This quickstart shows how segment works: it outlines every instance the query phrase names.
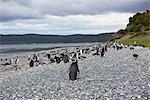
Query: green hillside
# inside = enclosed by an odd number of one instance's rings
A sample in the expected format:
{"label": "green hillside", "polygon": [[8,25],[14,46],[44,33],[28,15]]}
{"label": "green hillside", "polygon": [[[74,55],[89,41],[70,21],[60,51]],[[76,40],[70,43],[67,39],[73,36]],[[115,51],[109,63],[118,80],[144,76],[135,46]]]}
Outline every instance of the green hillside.
{"label": "green hillside", "polygon": [[146,11],[142,13],[138,13],[134,15],[135,16],[129,18],[129,23],[128,23],[126,28],[124,29],[120,29],[112,38],[112,40],[117,41],[117,42],[129,45],[139,45],[147,47],[150,47],[150,10],[146,10]]}

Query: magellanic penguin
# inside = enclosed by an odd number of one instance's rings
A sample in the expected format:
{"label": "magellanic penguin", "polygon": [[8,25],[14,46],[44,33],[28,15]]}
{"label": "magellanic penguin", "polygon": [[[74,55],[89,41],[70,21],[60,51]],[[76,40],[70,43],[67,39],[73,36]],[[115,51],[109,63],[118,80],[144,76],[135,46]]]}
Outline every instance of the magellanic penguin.
{"label": "magellanic penguin", "polygon": [[12,65],[13,63],[13,59],[11,57],[10,62]]}
{"label": "magellanic penguin", "polygon": [[29,66],[32,67],[34,66],[34,61],[31,59],[30,63],[29,61]]}
{"label": "magellanic penguin", "polygon": [[7,65],[11,65],[12,63],[12,59],[8,60],[11,62],[6,62],[5,64],[1,64],[5,66]]}
{"label": "magellanic penguin", "polygon": [[105,51],[107,51],[107,45],[105,45]]}
{"label": "magellanic penguin", "polygon": [[50,59],[51,55],[50,57],[50,54],[47,54],[48,59]]}
{"label": "magellanic penguin", "polygon": [[16,61],[15,59],[15,63],[16,65],[19,61],[19,58],[18,55]]}
{"label": "magellanic penguin", "polygon": [[133,54],[133,56],[135,59],[140,55],[137,54]]}
{"label": "magellanic penguin", "polygon": [[59,57],[55,56],[54,58],[56,61],[56,63],[60,63],[61,61],[61,59]]}
{"label": "magellanic penguin", "polygon": [[64,56],[62,58],[64,62],[64,63],[68,63],[69,61],[69,56],[66,54],[64,54]]}
{"label": "magellanic penguin", "polygon": [[73,61],[69,69],[69,79],[73,81],[77,79],[77,72],[79,72],[77,61],[76,59],[73,59]]}
{"label": "magellanic penguin", "polygon": [[96,52],[92,55],[99,55],[99,47],[97,45],[95,49],[96,49]]}
{"label": "magellanic penguin", "polygon": [[103,47],[101,51],[101,57],[103,57],[105,52],[105,48]]}

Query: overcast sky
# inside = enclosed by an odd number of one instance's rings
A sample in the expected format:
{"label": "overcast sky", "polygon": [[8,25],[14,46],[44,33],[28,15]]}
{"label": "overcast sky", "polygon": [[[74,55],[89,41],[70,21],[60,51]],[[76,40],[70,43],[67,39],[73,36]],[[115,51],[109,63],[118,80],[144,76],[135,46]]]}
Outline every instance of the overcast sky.
{"label": "overcast sky", "polygon": [[106,32],[115,32],[121,28],[125,28],[127,23],[128,23],[128,18],[133,16],[136,12],[142,12],[149,8],[150,4],[149,0],[0,0],[0,34],[24,34],[28,33],[47,34],[67,35],[70,34],[96,34]]}

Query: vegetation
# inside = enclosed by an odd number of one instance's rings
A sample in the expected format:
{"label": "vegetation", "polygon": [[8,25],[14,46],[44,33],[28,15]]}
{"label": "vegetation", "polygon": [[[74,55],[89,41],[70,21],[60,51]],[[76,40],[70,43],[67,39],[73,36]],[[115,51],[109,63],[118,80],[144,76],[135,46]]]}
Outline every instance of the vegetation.
{"label": "vegetation", "polygon": [[129,23],[128,23],[126,28],[124,29],[120,29],[111,39],[111,40],[119,42],[124,44],[131,45],[140,45],[148,47],[150,47],[150,10],[146,10],[146,11],[142,13],[138,13],[134,15],[135,16],[129,18]]}
{"label": "vegetation", "polygon": [[129,24],[127,26],[126,31],[129,32],[144,32],[150,30],[150,11],[148,10],[142,13],[138,13],[132,17],[129,18]]}
{"label": "vegetation", "polygon": [[103,33],[105,34],[89,35],[83,35],[79,34],[73,35],[42,35],[34,34],[18,35],[0,35],[0,44],[23,44],[28,43],[26,44],[30,43],[28,44],[33,43],[77,43],[92,42],[105,42],[109,40],[111,36],[115,33]]}
{"label": "vegetation", "polygon": [[119,43],[122,43],[128,45],[141,46],[146,47],[150,47],[150,39],[142,39],[138,38],[136,39],[128,39],[119,41]]}

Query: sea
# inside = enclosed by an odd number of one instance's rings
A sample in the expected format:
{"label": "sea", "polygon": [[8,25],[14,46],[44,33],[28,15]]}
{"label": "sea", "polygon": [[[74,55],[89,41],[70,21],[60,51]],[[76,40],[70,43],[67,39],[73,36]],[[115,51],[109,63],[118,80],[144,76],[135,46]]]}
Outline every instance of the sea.
{"label": "sea", "polygon": [[63,47],[73,47],[84,46],[90,44],[95,44],[93,43],[53,43],[39,44],[34,43],[30,44],[0,44],[0,58],[10,58],[18,56],[22,56],[27,55],[30,53],[36,52],[33,50],[37,50],[38,48],[39,52],[41,50],[53,48],[60,47],[60,48]]}

